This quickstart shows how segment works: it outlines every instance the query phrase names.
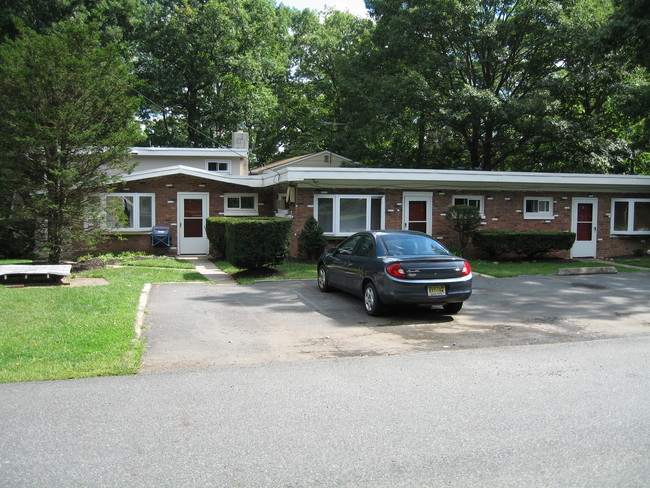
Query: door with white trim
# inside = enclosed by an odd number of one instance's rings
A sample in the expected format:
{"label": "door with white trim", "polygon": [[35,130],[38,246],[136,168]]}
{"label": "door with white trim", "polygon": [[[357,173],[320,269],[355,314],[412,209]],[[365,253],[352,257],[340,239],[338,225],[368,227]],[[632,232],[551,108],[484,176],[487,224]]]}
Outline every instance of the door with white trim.
{"label": "door with white trim", "polygon": [[209,249],[209,242],[205,231],[206,219],[208,215],[209,193],[178,193],[178,237],[177,242],[178,254],[191,255],[198,255],[207,254]]}
{"label": "door with white trim", "polygon": [[576,240],[571,250],[571,258],[596,257],[597,245],[597,216],[598,198],[576,198],[572,199],[572,232],[576,232]]}
{"label": "door with white trim", "polygon": [[404,192],[402,209],[403,217],[403,229],[422,232],[431,235],[432,231],[432,192]]}

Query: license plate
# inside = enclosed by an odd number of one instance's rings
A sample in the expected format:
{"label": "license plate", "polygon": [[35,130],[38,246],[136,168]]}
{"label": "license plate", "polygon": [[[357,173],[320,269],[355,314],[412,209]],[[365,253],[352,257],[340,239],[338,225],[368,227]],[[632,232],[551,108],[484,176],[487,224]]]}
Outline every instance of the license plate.
{"label": "license plate", "polygon": [[428,296],[445,296],[446,294],[446,290],[445,286],[428,286],[427,289]]}

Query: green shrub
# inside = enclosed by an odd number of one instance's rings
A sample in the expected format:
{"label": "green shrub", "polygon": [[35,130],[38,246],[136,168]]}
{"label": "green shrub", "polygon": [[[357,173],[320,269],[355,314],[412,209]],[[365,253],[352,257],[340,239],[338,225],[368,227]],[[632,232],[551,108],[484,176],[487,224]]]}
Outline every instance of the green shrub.
{"label": "green shrub", "polygon": [[212,229],[207,233],[216,251],[220,252],[223,248],[226,260],[236,267],[246,269],[251,269],[280,264],[285,261],[289,254],[289,243],[292,221],[288,219],[268,217],[256,217],[254,218],[210,218],[207,227]]}
{"label": "green shrub", "polygon": [[13,258],[19,258],[29,256],[34,250],[36,246],[36,241],[35,237],[36,229],[36,222],[30,219],[12,218],[0,219],[0,257]]}
{"label": "green shrub", "polygon": [[223,217],[211,217],[206,219],[206,234],[213,247],[217,258],[226,257],[226,223],[233,218]]}
{"label": "green shrub", "polygon": [[298,237],[299,252],[308,259],[317,260],[322,253],[327,244],[327,240],[322,229],[314,217],[310,217],[306,222]]}
{"label": "green shrub", "polygon": [[445,217],[451,224],[452,229],[458,233],[459,239],[460,253],[462,254],[467,246],[470,239],[476,231],[480,224],[481,220],[481,216],[480,211],[477,207],[465,205],[451,205],[446,212]]}
{"label": "green shrub", "polygon": [[488,254],[492,259],[497,258],[503,254],[514,253],[518,255],[523,255],[530,259],[537,256],[551,252],[563,250],[568,250],[572,247],[576,237],[575,233],[568,232],[516,231],[482,231],[476,233],[473,237],[473,241],[476,247]]}

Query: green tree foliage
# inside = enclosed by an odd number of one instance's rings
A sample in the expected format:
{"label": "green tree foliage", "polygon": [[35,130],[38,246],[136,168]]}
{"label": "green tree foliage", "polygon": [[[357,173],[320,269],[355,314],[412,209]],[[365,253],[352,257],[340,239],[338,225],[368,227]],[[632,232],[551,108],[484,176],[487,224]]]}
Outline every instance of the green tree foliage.
{"label": "green tree foliage", "polygon": [[271,150],[280,147],[287,149],[283,156],[292,156],[324,150],[345,152],[350,128],[348,123],[345,103],[351,71],[358,68],[354,65],[360,51],[368,49],[372,23],[367,19],[360,19],[351,14],[333,10],[317,13],[308,9],[301,11],[290,11],[291,26],[290,67],[283,84],[277,85],[279,103],[273,125],[265,134],[265,138],[275,146],[266,148],[260,155],[269,159],[275,156]]}
{"label": "green tree foliage", "polygon": [[59,262],[64,245],[81,245],[94,237],[93,226],[99,213],[96,195],[105,190],[112,181],[111,170],[124,171],[129,168],[130,146],[138,135],[138,129],[133,116],[137,106],[127,87],[131,79],[129,66],[124,63],[114,46],[98,47],[97,26],[69,22],[60,25],[60,33],[42,35],[27,29],[16,39],[0,44],[0,117],[3,121],[0,131],[0,166],[7,186],[5,190],[22,196],[21,211],[29,217],[37,218],[40,225],[45,227],[47,237],[46,248],[50,262]]}
{"label": "green tree foliage", "polygon": [[404,2],[392,0],[368,0],[368,6],[378,25],[375,31],[376,56],[375,69],[365,76],[368,82],[367,92],[378,94],[379,102],[371,97],[362,112],[379,120],[374,130],[366,132],[366,146],[378,148],[368,154],[377,161],[382,151],[388,152],[390,165],[402,155],[418,167],[466,167],[485,170],[577,171],[591,172],[622,171],[632,154],[629,147],[630,124],[621,117],[620,103],[627,92],[641,80],[622,65],[620,59],[600,56],[594,41],[607,18],[608,10],[589,0],[561,3],[550,0],[489,1],[483,0],[415,0]]}
{"label": "green tree foliage", "polygon": [[149,2],[138,28],[138,73],[145,82],[145,92],[150,102],[144,106],[141,114],[150,143],[160,145],[203,147],[229,143],[228,136],[236,128],[248,128],[254,142],[256,129],[277,106],[277,99],[271,87],[273,80],[286,70],[286,58],[282,45],[287,29],[268,0],[185,0]]}

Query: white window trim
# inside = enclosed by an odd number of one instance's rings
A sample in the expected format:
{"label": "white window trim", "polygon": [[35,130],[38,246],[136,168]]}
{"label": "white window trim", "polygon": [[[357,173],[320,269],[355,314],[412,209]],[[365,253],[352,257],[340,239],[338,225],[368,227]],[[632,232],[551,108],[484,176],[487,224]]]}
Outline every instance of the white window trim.
{"label": "white window trim", "polygon": [[380,199],[381,203],[380,218],[380,227],[385,228],[385,196],[372,194],[321,194],[319,195],[314,195],[314,217],[317,218],[318,214],[318,203],[319,199],[333,199],[333,232],[324,232],[325,236],[346,237],[354,234],[357,232],[340,232],[340,203],[341,199],[348,199],[361,198],[366,199],[366,230],[371,230],[371,203],[373,199]]}
{"label": "white window trim", "polygon": [[485,211],[484,209],[485,197],[480,195],[468,195],[461,194],[457,195],[452,195],[452,205],[455,205],[455,201],[457,198],[461,198],[469,200],[479,200],[479,209],[482,219],[485,219]]}
{"label": "white window trim", "polygon": [[[212,173],[216,173],[231,174],[231,172],[232,164],[230,160],[217,160],[212,159],[208,160],[205,160],[205,169],[206,171],[210,171]],[[217,163],[217,168],[219,164],[223,163],[227,164],[227,169],[225,170],[209,170],[209,163]]]}
{"label": "white window trim", "polygon": [[[258,205],[258,193],[224,193],[224,216],[259,216]],[[253,209],[249,209],[233,208],[228,207],[228,198],[237,198],[241,199],[243,197],[253,197],[254,199]]]}
{"label": "white window trim", "polygon": [[[632,230],[634,221],[636,204],[637,202],[644,203],[650,202],[650,199],[640,198],[613,198],[611,202],[610,232],[614,235],[646,235],[650,234],[650,230],[642,230],[638,231]],[[615,202],[628,202],[628,213],[627,230],[623,231],[614,229],[615,221]]]}
{"label": "white window trim", "polygon": [[[113,193],[103,194],[101,197],[101,202],[104,207],[106,206],[107,198],[118,197],[133,197],[134,204],[133,207],[133,221],[136,225],[133,227],[114,227],[106,226],[112,231],[128,232],[147,231],[151,231],[156,222],[155,215],[155,193],[141,193],[121,192],[119,193]],[[146,227],[139,227],[140,215],[140,197],[151,197],[152,207],[152,211],[151,220],[152,226]]]}
{"label": "white window trim", "polygon": [[[523,209],[524,215],[524,219],[554,219],[553,208],[553,204],[554,202],[552,197],[541,197],[525,196],[524,199]],[[529,200],[541,201],[545,201],[549,203],[549,210],[545,212],[527,212],[526,209],[527,205],[526,205]]]}

